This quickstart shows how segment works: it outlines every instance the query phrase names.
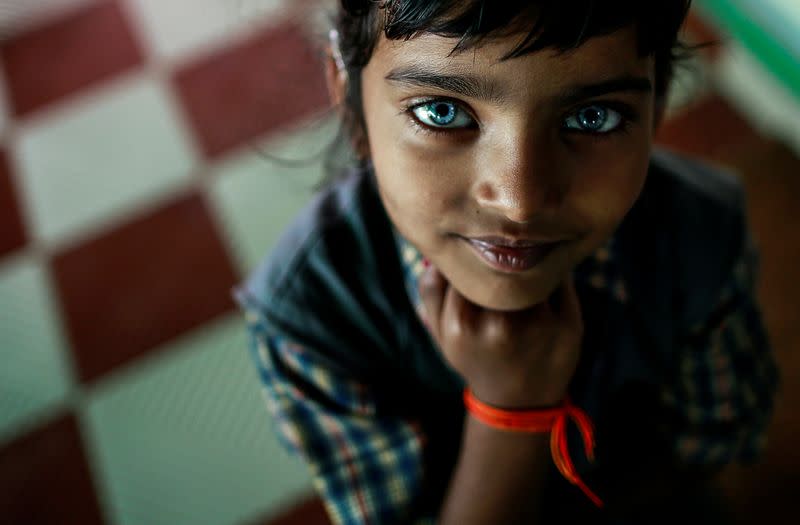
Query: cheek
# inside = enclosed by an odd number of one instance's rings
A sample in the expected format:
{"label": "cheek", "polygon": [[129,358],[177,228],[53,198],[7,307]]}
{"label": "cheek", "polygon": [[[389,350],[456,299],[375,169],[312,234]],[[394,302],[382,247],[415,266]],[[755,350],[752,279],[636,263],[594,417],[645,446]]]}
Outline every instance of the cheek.
{"label": "cheek", "polygon": [[422,137],[416,137],[403,116],[399,116],[394,112],[367,111],[367,122],[372,161],[385,206],[396,223],[414,223],[418,227],[424,222],[429,226],[441,222],[442,218],[460,205],[464,194],[464,178],[455,167],[463,166],[463,162],[452,158],[423,151],[415,143]]}
{"label": "cheek", "polygon": [[402,232],[414,239],[420,244],[426,244],[441,233],[448,231],[448,225],[458,221],[462,205],[464,192],[459,188],[457,180],[414,157],[399,150],[398,154],[385,163],[378,162],[375,166],[376,176],[384,204],[393,221]]}
{"label": "cheek", "polygon": [[592,215],[590,219],[598,233],[605,234],[611,233],[621,221],[638,198],[645,180],[648,167],[648,154],[642,154],[623,158],[612,163],[606,163],[603,169],[597,169],[582,173],[578,184],[576,201],[581,209]]}

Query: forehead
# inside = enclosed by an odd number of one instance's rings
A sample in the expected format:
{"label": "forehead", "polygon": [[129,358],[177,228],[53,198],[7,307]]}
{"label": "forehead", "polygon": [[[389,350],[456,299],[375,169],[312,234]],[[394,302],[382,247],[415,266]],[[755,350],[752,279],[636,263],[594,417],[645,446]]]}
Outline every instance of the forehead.
{"label": "forehead", "polygon": [[516,34],[491,38],[460,52],[452,52],[459,39],[425,33],[409,40],[388,40],[381,34],[367,68],[385,73],[399,68],[419,66],[444,73],[463,74],[493,78],[511,83],[519,82],[553,86],[589,83],[625,75],[651,76],[653,62],[652,57],[640,57],[637,48],[637,36],[635,28],[628,27],[607,35],[591,38],[578,48],[564,52],[547,49],[508,59],[502,60],[520,41],[524,34]]}

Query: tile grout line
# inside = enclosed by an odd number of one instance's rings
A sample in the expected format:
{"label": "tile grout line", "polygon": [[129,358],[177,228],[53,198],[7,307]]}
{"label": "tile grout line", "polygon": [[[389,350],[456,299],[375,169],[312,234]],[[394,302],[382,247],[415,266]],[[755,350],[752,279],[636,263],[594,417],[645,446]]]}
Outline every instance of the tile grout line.
{"label": "tile grout line", "polygon": [[[151,75],[162,88],[168,105],[172,111],[172,118],[176,121],[182,135],[191,152],[193,163],[192,171],[185,182],[184,193],[197,193],[208,210],[212,228],[214,228],[226,254],[233,264],[239,278],[243,277],[235,253],[226,233],[226,229],[220,216],[221,212],[215,205],[212,190],[211,163],[206,159],[198,140],[197,134],[182,103],[173,78],[173,73],[179,70],[179,66],[159,56],[154,48],[153,42],[148,40],[146,47],[143,42],[148,39],[144,23],[130,6],[125,5],[132,28],[142,45],[150,50],[146,66]],[[214,49],[223,49],[237,44],[232,37],[231,42],[217,44]]]}
{"label": "tile grout line", "polygon": [[[215,168],[240,155],[249,148],[258,147],[264,139],[279,135],[281,130],[270,129],[262,138],[256,138],[211,159],[207,159],[201,151],[172,82],[169,74],[180,61],[172,61],[145,56],[145,65],[121,73],[64,98],[46,105],[31,113],[21,120],[9,118],[3,143],[9,144],[9,158],[13,165],[14,178],[23,204],[23,213],[29,239],[28,246],[18,251],[28,255],[45,259],[62,248],[93,236],[112,225],[123,224],[132,218],[144,214],[177,197],[195,191],[209,191]],[[158,189],[159,198],[141,198],[149,204],[139,205],[133,203],[122,213],[102,219],[101,224],[80,227],[56,240],[45,241],[36,234],[33,206],[28,205],[30,191],[25,191],[23,171],[19,157],[19,138],[28,129],[57,118],[63,113],[76,111],[76,107],[90,107],[98,96],[121,89],[127,85],[150,80],[161,87],[180,129],[182,137],[193,155],[193,166],[185,181],[174,185],[169,189]],[[146,32],[141,29],[140,17],[127,11],[131,30],[144,53],[149,49]],[[265,26],[253,24],[254,28],[245,35],[235,35],[218,45],[222,47],[234,45],[251,37],[258,31],[263,31]],[[279,20],[266,26],[278,26],[289,18],[285,13]],[[297,16],[304,11],[302,7],[288,10],[290,15]],[[122,3],[123,8],[129,11],[133,10]],[[0,269],[4,264],[4,260],[0,259]],[[291,125],[283,131],[291,131]]]}
{"label": "tile grout line", "polygon": [[[196,190],[201,191],[211,209],[211,219],[219,234],[224,232],[221,215],[212,198],[213,175],[208,167],[216,163],[205,161],[192,137],[187,137],[191,128],[185,120],[179,102],[166,73],[167,68],[159,64],[152,65],[146,62],[144,67],[121,73],[118,78],[108,79],[49,105],[33,113],[23,122],[13,119],[9,110],[9,120],[0,141],[7,146],[11,168],[15,181],[28,240],[27,246],[0,260],[0,270],[9,260],[27,259],[43,265],[47,290],[53,306],[57,327],[65,347],[64,366],[69,378],[69,390],[59,402],[52,404],[36,417],[14,430],[9,439],[26,434],[61,416],[72,413],[76,419],[93,485],[103,517],[111,524],[118,513],[113,506],[113,498],[97,452],[98,446],[91,428],[88,402],[93,385],[79,381],[74,354],[70,350],[62,309],[59,304],[53,275],[49,266],[49,259],[63,247],[74,244],[84,237],[90,237],[119,222],[127,222],[133,216],[161,207],[162,201],[172,200],[175,196]],[[98,221],[97,225],[79,229],[57,240],[45,241],[35,234],[33,207],[28,204],[28,194],[22,184],[23,172],[20,160],[20,137],[26,128],[51,119],[61,111],[73,111],[77,104],[91,105],[98,94],[125,84],[148,78],[154,80],[167,90],[167,102],[174,111],[182,132],[194,155],[193,174],[170,190],[159,190],[160,197],[146,206],[133,206],[126,212],[117,217]],[[225,235],[220,235],[229,257],[236,255]],[[221,162],[240,153],[238,147],[229,154],[216,160]]]}
{"label": "tile grout line", "polygon": [[[172,74],[184,67],[207,58],[220,50],[232,48],[245,43],[267,29],[302,20],[308,9],[315,2],[304,0],[277,9],[284,12],[277,16],[270,11],[258,17],[256,21],[216,39],[204,46],[200,46],[180,56],[170,58],[159,55],[145,28],[146,24],[135,10],[129,5],[128,0],[122,4],[138,42],[149,54],[145,66],[150,73],[164,88],[170,106],[196,162],[193,172],[186,184],[185,192],[197,192],[202,198],[209,211],[210,219],[219,239],[236,270],[238,279],[242,279],[247,271],[244,266],[243,256],[234,246],[232,236],[228,235],[228,226],[224,220],[225,214],[214,197],[215,167],[222,165],[230,159],[242,155],[244,150],[258,146],[252,142],[263,142],[256,138],[211,159],[206,158],[176,89]],[[276,135],[276,130],[270,130],[264,135],[272,136]]]}
{"label": "tile grout line", "polygon": [[121,0],[121,4],[127,20],[131,21],[131,26],[138,43],[143,46],[143,51],[148,53],[145,60],[151,67],[163,72],[169,72],[176,71],[205,60],[223,50],[230,49],[246,43],[261,33],[288,24],[302,24],[306,14],[307,4],[314,4],[316,0],[283,0],[283,3],[289,5],[260,13],[247,23],[209,39],[207,42],[195,45],[190,49],[172,56],[159,53],[156,44],[150,41],[151,37],[146,29],[148,25],[137,9],[130,5],[133,0]]}

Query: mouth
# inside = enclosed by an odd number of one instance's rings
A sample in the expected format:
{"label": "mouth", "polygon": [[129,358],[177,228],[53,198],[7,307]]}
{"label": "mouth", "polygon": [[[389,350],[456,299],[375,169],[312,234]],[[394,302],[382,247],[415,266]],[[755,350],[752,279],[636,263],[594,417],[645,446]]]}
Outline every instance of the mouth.
{"label": "mouth", "polygon": [[541,263],[547,256],[564,243],[564,241],[517,241],[512,245],[491,243],[483,238],[479,239],[462,237],[481,260],[496,270],[511,273],[523,272],[532,269]]}

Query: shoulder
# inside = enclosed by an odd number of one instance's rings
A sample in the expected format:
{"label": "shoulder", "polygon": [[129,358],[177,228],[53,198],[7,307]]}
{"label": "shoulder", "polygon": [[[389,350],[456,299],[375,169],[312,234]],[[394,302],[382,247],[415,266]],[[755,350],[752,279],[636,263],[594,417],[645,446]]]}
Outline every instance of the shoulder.
{"label": "shoulder", "polygon": [[686,326],[700,322],[713,308],[748,244],[744,187],[736,175],[724,169],[665,150],[656,150],[652,157],[648,177],[641,195],[621,226],[620,233],[625,239],[626,272],[634,287],[640,288],[639,297],[645,307],[656,306],[653,310]]}
{"label": "shoulder", "polygon": [[255,310],[273,333],[279,333],[351,369],[359,369],[358,358],[349,354],[351,348],[390,348],[392,319],[398,298],[403,297],[401,270],[388,219],[368,171],[354,171],[316,194],[296,216],[264,259],[234,291],[237,302],[247,310]]}
{"label": "shoulder", "polygon": [[738,176],[728,170],[669,152],[661,150],[654,153],[650,175],[657,189],[665,193],[659,207],[662,213],[661,228],[672,232],[670,239],[679,257],[675,258],[679,270],[686,270],[689,266],[692,272],[709,277],[705,272],[718,275],[723,278],[728,274],[743,250],[747,231],[744,188]]}
{"label": "shoulder", "polygon": [[[707,292],[713,295],[706,300],[715,301],[720,288],[729,277],[732,270],[746,248],[747,230],[744,186],[739,177],[730,171],[671,153],[660,151],[654,157],[652,174],[669,180],[672,187],[672,193],[665,210],[674,224],[672,240],[675,251],[682,256],[676,259],[679,282],[689,290],[701,288],[700,283],[708,283]],[[703,279],[699,284],[696,280],[697,276]]]}
{"label": "shoulder", "polygon": [[340,250],[333,250],[330,245],[335,239],[342,243],[352,244],[359,242],[356,232],[364,197],[366,177],[360,172],[352,172],[335,183],[314,194],[310,201],[297,213],[259,264],[251,273],[245,283],[246,290],[260,300],[265,307],[274,308],[284,301],[290,300],[299,283],[296,276],[311,273],[319,273],[335,262],[336,257],[351,247],[342,245]]}
{"label": "shoulder", "polygon": [[744,206],[744,191],[741,181],[734,173],[721,167],[713,165],[663,149],[656,149],[652,155],[649,179],[650,185],[649,189],[667,193],[663,196],[652,195],[650,201],[658,200],[669,207],[674,212],[691,215],[684,215],[687,220],[708,216],[714,216],[721,220],[741,220]]}

